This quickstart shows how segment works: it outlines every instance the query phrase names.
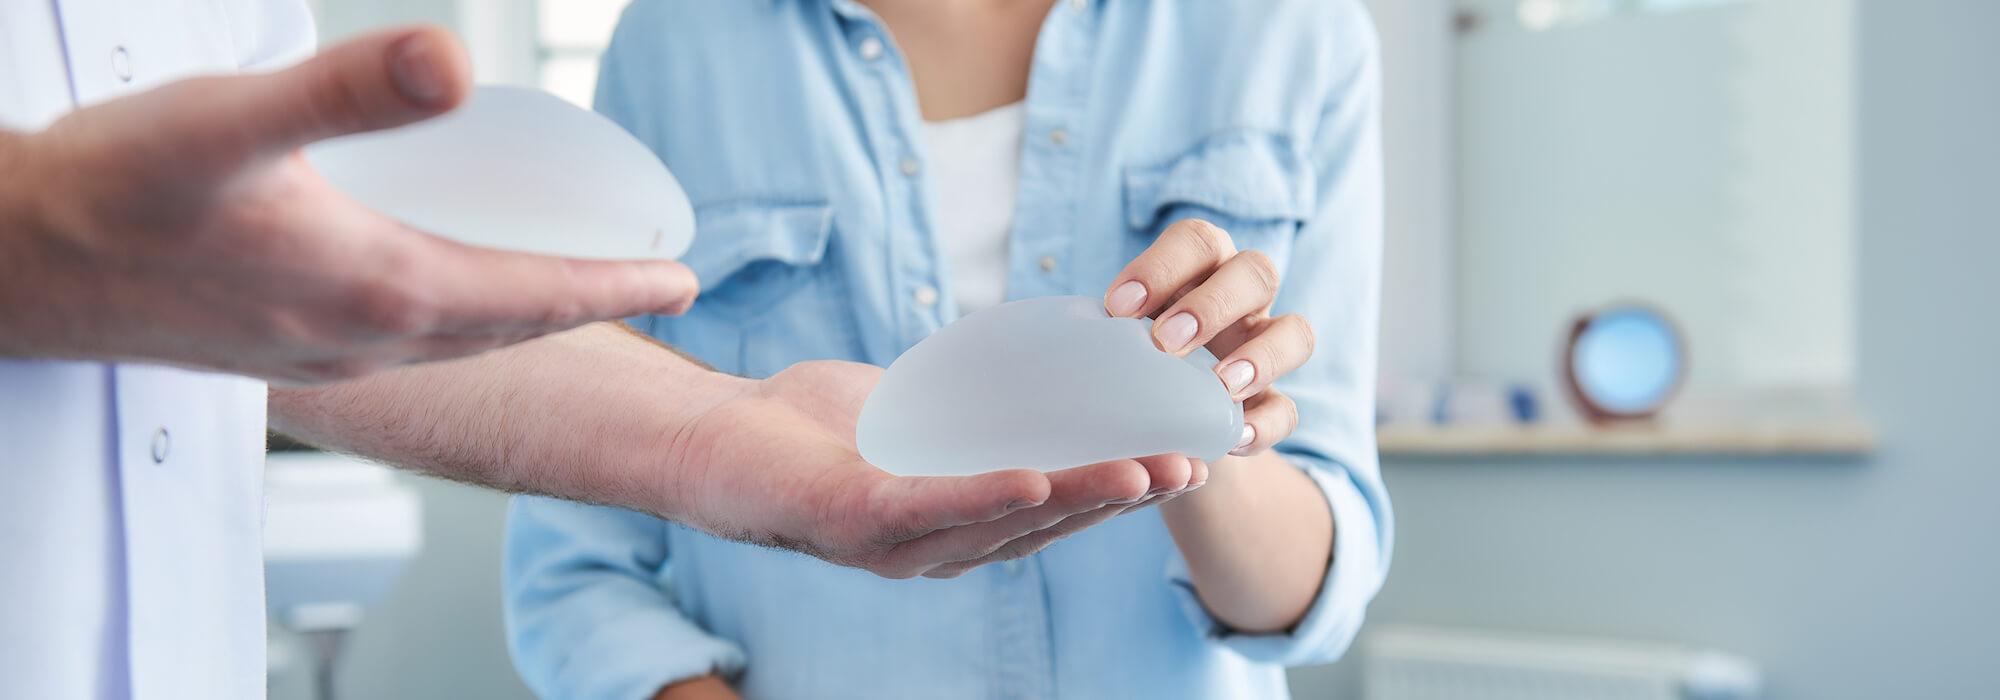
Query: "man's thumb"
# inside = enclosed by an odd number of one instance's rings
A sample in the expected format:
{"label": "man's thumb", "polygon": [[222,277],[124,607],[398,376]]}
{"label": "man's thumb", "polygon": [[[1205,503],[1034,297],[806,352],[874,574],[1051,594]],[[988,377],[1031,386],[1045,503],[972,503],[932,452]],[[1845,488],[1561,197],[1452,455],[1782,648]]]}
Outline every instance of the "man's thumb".
{"label": "man's thumb", "polygon": [[262,152],[289,151],[315,141],[348,134],[391,128],[433,117],[455,108],[467,97],[472,85],[471,64],[460,42],[447,31],[433,26],[375,32],[329,47],[297,66],[254,78],[240,105],[248,124],[254,124],[256,148]]}

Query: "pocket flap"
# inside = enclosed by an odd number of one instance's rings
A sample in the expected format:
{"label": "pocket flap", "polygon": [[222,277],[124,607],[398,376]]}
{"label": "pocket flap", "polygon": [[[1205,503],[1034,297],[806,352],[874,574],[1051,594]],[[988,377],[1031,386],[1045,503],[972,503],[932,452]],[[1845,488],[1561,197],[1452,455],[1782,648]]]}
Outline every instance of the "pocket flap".
{"label": "pocket flap", "polygon": [[831,233],[832,208],[824,202],[783,202],[739,200],[696,206],[697,235],[689,251],[681,259],[700,279],[703,292],[707,291],[755,261],[772,260],[796,266],[812,266],[821,261],[827,249]]}
{"label": "pocket flap", "polygon": [[1263,132],[1233,132],[1212,137],[1175,158],[1159,164],[1127,168],[1124,173],[1125,207],[1130,227],[1143,228],[1153,223],[1163,210],[1177,204],[1190,204],[1212,209],[1239,220],[1306,219],[1314,207],[1314,179],[1309,163],[1286,136]]}

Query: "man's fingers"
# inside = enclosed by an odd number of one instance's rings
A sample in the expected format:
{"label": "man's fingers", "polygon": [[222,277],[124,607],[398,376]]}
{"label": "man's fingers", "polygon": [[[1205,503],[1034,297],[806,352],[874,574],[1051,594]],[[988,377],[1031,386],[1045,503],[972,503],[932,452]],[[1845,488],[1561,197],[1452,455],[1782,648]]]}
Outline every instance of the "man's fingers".
{"label": "man's fingers", "polygon": [[1037,553],[1055,542],[1104,522],[1134,507],[1160,497],[1156,496],[1131,505],[1109,505],[1069,516],[1048,527],[1027,534],[1009,541],[990,553],[975,559],[944,564],[924,573],[924,577],[942,579],[955,578],[986,564],[1022,558]]}
{"label": "man's fingers", "polygon": [[439,304],[440,331],[457,334],[520,331],[553,332],[595,321],[623,318],[648,313],[680,314],[693,304],[700,284],[690,269],[675,261],[606,261],[570,259],[481,248],[431,237],[423,247],[432,251],[422,256],[431,261],[421,271]]}
{"label": "man's fingers", "polygon": [[1194,478],[1195,474],[1193,461],[1181,454],[1173,453],[1142,458],[1138,460],[1147,470],[1151,478],[1150,487],[1145,496],[1149,498],[1184,489]]}
{"label": "man's fingers", "polygon": [[535,331],[519,331],[510,333],[472,335],[468,336],[436,335],[424,337],[415,341],[415,354],[408,360],[420,362],[444,360],[475,355],[540,337],[545,334]]}
{"label": "man's fingers", "polygon": [[1169,499],[1206,481],[1208,470],[1204,462],[1177,454],[1166,454],[1135,460],[1148,470],[1151,488],[1138,502],[1114,503],[1063,518],[1051,525],[1006,542],[995,550],[976,559],[945,564],[923,574],[930,578],[954,578],[985,564],[1025,557],[1040,551],[1055,542],[1116,517]]}
{"label": "man's fingers", "polygon": [[1260,325],[1260,332],[1229,351],[1214,367],[1235,400],[1242,401],[1261,392],[1277,378],[1295,370],[1311,357],[1316,340],[1310,325],[1301,315],[1287,314]]}
{"label": "man's fingers", "polygon": [[890,556],[900,570],[921,573],[944,563],[977,559],[998,549],[1012,540],[1049,527],[1067,517],[1111,504],[1131,503],[1141,499],[1150,486],[1150,477],[1144,467],[1132,460],[1120,460],[1054,472],[1046,475],[1051,489],[1045,502],[1040,506],[1023,509],[996,520],[946,529],[898,545]]}
{"label": "man's fingers", "polygon": [[283,153],[325,138],[400,126],[445,113],[462,103],[473,86],[471,62],[460,42],[449,32],[435,26],[378,31],[326,48],[316,56],[293,67],[264,75],[221,79],[204,111],[217,129],[229,129],[244,140],[242,145],[256,152]]}
{"label": "man's fingers", "polygon": [[912,477],[894,478],[881,482],[870,496],[871,507],[875,512],[884,513],[889,521],[912,536],[919,536],[936,530],[997,520],[1011,513],[1040,505],[1050,499],[1051,485],[1046,475],[1032,470],[1016,469],[964,477]]}
{"label": "man's fingers", "polygon": [[1174,295],[1198,280],[1207,276],[1225,261],[1237,254],[1234,243],[1222,229],[1205,221],[1190,219],[1171,224],[1150,247],[1125,267],[1107,289],[1105,300],[1107,313],[1115,317],[1140,318],[1151,315],[1171,302]]}
{"label": "man's fingers", "polygon": [[1210,466],[1205,460],[1190,458],[1191,474],[1189,481],[1183,491],[1199,487],[1205,483],[1209,477],[1210,471]]}

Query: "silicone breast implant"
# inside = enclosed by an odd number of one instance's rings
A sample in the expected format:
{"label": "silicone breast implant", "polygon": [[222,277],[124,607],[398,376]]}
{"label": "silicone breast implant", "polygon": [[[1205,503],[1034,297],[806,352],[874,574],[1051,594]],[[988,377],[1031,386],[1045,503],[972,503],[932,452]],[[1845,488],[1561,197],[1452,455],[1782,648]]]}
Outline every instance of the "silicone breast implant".
{"label": "silicone breast implant", "polygon": [[304,154],[320,175],[348,196],[412,227],[473,245],[578,258],[635,259],[680,257],[691,244],[696,224],[690,203],[676,179],[647,147],[611,121],[539,90],[481,85],[458,109],[439,117],[398,128],[331,139],[308,146]]}
{"label": "silicone breast implant", "polygon": [[1242,428],[1242,412],[1212,370],[1217,359],[1203,348],[1182,359],[1155,348],[1150,337],[1151,321],[1108,317],[1097,298],[1049,297],[1000,304],[958,320],[908,350],[890,366],[865,403],[856,431],[862,458],[890,473],[906,476],[966,475],[1018,467],[1050,471],[1111,460],[1175,452],[1207,460],[1219,459],[1233,448]]}

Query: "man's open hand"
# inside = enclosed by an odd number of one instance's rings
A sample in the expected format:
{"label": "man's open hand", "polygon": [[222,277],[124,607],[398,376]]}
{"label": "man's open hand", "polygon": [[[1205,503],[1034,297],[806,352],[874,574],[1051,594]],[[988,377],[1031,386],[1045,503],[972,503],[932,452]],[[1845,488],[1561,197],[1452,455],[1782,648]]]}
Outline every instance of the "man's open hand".
{"label": "man's open hand", "polygon": [[1186,488],[1195,474],[1185,458],[1169,457],[1114,461],[1047,474],[1029,470],[1009,470],[968,477],[894,477],[864,462],[856,451],[854,430],[862,404],[883,370],[863,364],[809,361],[760,382],[745,382],[741,391],[723,399],[675,437],[668,461],[680,466],[670,489],[680,512],[675,519],[725,537],[792,549],[892,578],[957,575],[981,563],[1027,556],[1061,538],[1154,496]]}
{"label": "man's open hand", "polygon": [[580,261],[479,249],[424,234],[357,204],[319,178],[297,151],[304,144],[340,135],[394,127],[446,113],[465,99],[471,85],[470,66],[457,40],[440,29],[381,32],[335,46],[299,66],[272,74],[193,78],[74,112],[37,134],[0,134],[0,356],[152,361],[299,382],[346,378],[402,364],[467,355],[596,320],[686,309],[698,289],[693,275],[679,263]]}

